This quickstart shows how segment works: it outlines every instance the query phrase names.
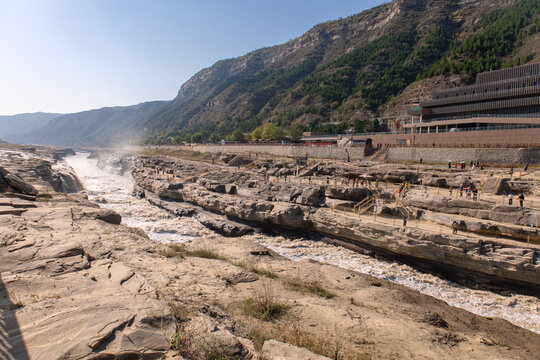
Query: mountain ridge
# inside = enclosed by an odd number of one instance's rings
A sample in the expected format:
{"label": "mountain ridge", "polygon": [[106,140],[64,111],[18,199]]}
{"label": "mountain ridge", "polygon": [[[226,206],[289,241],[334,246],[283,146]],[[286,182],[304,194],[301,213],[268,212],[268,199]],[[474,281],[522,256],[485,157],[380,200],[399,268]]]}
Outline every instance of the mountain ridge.
{"label": "mountain ridge", "polygon": [[13,136],[10,140],[17,142],[31,144],[57,146],[117,146],[128,143],[134,138],[140,136],[134,129],[134,124],[148,116],[169,102],[167,101],[151,101],[129,106],[119,106],[88,110],[76,113],[62,115],[53,119],[45,126],[30,132]]}
{"label": "mountain ridge", "polygon": [[[346,18],[318,24],[304,34],[284,44],[256,50],[240,57],[218,61],[212,66],[201,70],[181,86],[175,99],[151,116],[137,124],[143,133],[153,134],[145,140],[149,143],[168,142],[170,138],[189,141],[194,134],[198,139],[213,141],[225,138],[237,129],[247,133],[268,122],[285,128],[297,125],[306,130],[337,132],[353,126],[357,131],[365,129],[372,119],[387,113],[391,100],[417,81],[438,76],[446,77],[456,73],[464,83],[472,82],[475,73],[484,70],[488,65],[502,67],[507,62],[531,61],[537,54],[527,53],[521,60],[514,52],[538,32],[533,21],[538,20],[540,0],[396,0]],[[505,21],[518,30],[510,35],[503,51],[476,55],[476,45],[470,39],[491,44],[503,30],[499,29]],[[535,38],[532,49],[540,42]]]}
{"label": "mountain ridge", "polygon": [[0,137],[6,140],[10,140],[14,136],[27,132],[39,129],[47,124],[51,120],[62,115],[63,114],[55,113],[36,112],[32,113],[27,113],[11,115],[0,115]]}

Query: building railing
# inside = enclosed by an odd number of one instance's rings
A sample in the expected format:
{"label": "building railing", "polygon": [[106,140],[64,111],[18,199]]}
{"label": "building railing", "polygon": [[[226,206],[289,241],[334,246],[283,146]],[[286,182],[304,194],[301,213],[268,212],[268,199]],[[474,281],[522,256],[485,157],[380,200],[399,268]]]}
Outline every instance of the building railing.
{"label": "building railing", "polygon": [[[540,84],[538,78],[534,83],[531,78],[524,82],[526,83],[526,87],[522,87],[523,81],[515,81],[512,85],[512,89],[501,89],[494,85],[472,85],[467,87],[444,90],[446,91],[444,92],[463,93],[458,96],[450,96],[443,98],[427,100],[420,103],[420,106],[429,108],[436,107],[440,107],[446,105],[471,103],[488,100],[508,98],[519,96],[530,96],[540,93]],[[468,93],[472,91],[478,91],[476,94]],[[468,94],[464,96],[463,91],[466,91]],[[438,94],[438,96],[444,96],[447,94]],[[487,88],[488,92],[482,91]]]}
{"label": "building railing", "polygon": [[540,119],[540,113],[530,113],[528,114],[476,114],[460,115],[441,117],[426,119],[424,118],[422,123],[436,123],[437,121],[454,120],[468,119],[479,118],[515,118],[534,119],[536,118]]}
{"label": "building railing", "polygon": [[[469,128],[452,128],[448,129],[444,128],[439,128],[437,133],[444,133],[448,132],[452,133],[456,132],[477,131],[505,130],[517,129],[540,128],[540,124],[514,124],[510,125],[504,125],[492,126]],[[420,128],[417,133],[422,134],[428,133],[428,129],[426,128]],[[436,134],[435,129],[432,128],[429,133]]]}

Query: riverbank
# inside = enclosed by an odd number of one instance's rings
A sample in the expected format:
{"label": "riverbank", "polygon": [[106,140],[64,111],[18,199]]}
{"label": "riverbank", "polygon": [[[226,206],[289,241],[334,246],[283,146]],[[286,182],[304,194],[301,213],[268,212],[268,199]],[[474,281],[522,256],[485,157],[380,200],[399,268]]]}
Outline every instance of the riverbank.
{"label": "riverbank", "polygon": [[[265,235],[221,236],[188,218],[178,219],[140,199],[128,198],[131,191],[123,177],[111,177],[107,194],[89,187],[88,195],[102,204],[102,209],[82,195],[51,192],[49,197],[40,197],[20,215],[0,215],[2,240],[0,269],[7,298],[2,302],[3,318],[9,320],[6,329],[12,358],[43,359],[141,356],[151,358],[180,358],[178,351],[186,358],[206,358],[216,354],[243,359],[263,357],[273,359],[288,353],[291,358],[317,358],[314,354],[284,343],[290,343],[335,358],[404,358],[422,356],[430,358],[465,358],[474,352],[475,358],[534,358],[539,351],[539,335],[515,326],[501,319],[489,319],[452,307],[441,301],[396,284],[344,269],[307,260],[294,263],[252,240]],[[179,221],[187,223],[193,236],[182,238],[183,243],[163,244],[150,239],[145,232],[119,224],[120,217],[111,208],[124,206],[123,220],[136,225],[141,214],[150,221],[141,227],[156,226],[150,236],[159,235],[162,242],[176,241],[181,234],[168,234],[168,227]],[[88,168],[97,181],[99,173],[87,163],[80,168]],[[94,180],[81,175],[85,187]]]}
{"label": "riverbank", "polygon": [[[263,228],[270,225],[318,236],[324,240],[398,259],[422,268],[435,271],[455,280],[467,280],[470,286],[481,284],[511,288],[538,295],[540,287],[540,238],[537,227],[527,225],[539,223],[540,213],[536,208],[500,206],[489,197],[485,172],[455,171],[439,167],[427,167],[422,171],[382,164],[351,165],[347,163],[305,165],[289,164],[270,158],[258,159],[254,157],[222,157],[236,165],[210,164],[157,156],[139,158],[133,173],[137,185],[165,200],[182,201],[228,217],[221,222],[234,219],[238,222],[254,223]],[[448,187],[485,188],[479,202],[462,196],[455,200],[440,194],[442,186]],[[532,192],[535,179],[519,183],[530,184]],[[504,183],[509,187],[514,186],[511,180]],[[228,227],[241,227],[243,224],[233,224]],[[458,234],[453,233],[454,221]],[[406,226],[403,217],[411,222]],[[406,182],[408,187],[400,194]],[[432,194],[436,186],[437,194]]]}

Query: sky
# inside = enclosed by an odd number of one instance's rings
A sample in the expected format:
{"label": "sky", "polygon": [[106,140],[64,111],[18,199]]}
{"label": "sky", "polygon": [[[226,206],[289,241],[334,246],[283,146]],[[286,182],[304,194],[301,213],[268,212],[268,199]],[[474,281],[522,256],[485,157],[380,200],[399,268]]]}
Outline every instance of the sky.
{"label": "sky", "polygon": [[259,48],[282,44],[303,34],[316,24],[350,16],[388,1],[380,0],[174,0],[0,0],[0,115],[34,112],[68,113],[109,106],[121,106],[156,100],[169,100],[175,97],[181,85],[200,70],[210,66],[219,60],[243,55]]}

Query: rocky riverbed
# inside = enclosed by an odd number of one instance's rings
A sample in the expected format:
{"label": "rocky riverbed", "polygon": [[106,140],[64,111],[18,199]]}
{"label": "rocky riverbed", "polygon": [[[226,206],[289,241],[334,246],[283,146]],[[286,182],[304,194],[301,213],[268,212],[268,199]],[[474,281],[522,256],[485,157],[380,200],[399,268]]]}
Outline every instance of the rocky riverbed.
{"label": "rocky riverbed", "polygon": [[[249,233],[252,223],[264,229],[270,227],[293,230],[306,236],[318,236],[329,242],[344,245],[359,251],[375,253],[402,260],[424,269],[438,272],[456,280],[469,281],[473,284],[511,288],[534,294],[540,293],[540,252],[538,228],[525,225],[539,223],[540,211],[520,206],[499,206],[490,200],[455,199],[428,193],[428,184],[434,173],[421,176],[417,172],[400,169],[384,169],[379,166],[368,167],[361,173],[343,172],[339,180],[328,176],[339,172],[326,166],[307,166],[303,176],[292,176],[292,169],[282,166],[268,166],[268,161],[255,162],[246,169],[237,164],[227,167],[184,160],[166,159],[158,157],[140,157],[132,174],[139,187],[150,192],[149,200],[173,213],[192,215],[185,206],[174,201],[195,205],[205,210],[224,215],[219,221],[208,225],[230,234]],[[440,178],[446,184],[456,181],[470,189],[479,181],[464,173]],[[422,182],[426,182],[418,191],[409,191],[412,184]],[[406,226],[402,218],[415,221]],[[393,183],[403,184],[399,190]]]}
{"label": "rocky riverbed", "polygon": [[[20,215],[0,215],[2,299],[2,328],[3,356],[9,359],[142,358],[209,358],[217,355],[240,359],[277,358],[313,359],[321,357],[314,352],[334,358],[407,358],[411,357],[442,358],[514,358],[532,359],[540,352],[538,335],[500,319],[481,317],[403,286],[354,271],[309,260],[291,261],[268,248],[280,243],[295,249],[299,258],[301,246],[310,247],[310,242],[291,243],[284,237],[271,237],[259,232],[241,236],[223,236],[203,225],[199,218],[177,218],[142,199],[130,196],[132,184],[128,177],[102,176],[81,157],[69,162],[80,176],[91,201],[83,194],[48,193],[27,204]],[[232,227],[250,228],[249,224],[237,224],[227,219],[219,219],[224,226],[220,231],[228,232]],[[258,304],[270,304],[273,312],[260,312]],[[27,177],[23,181],[33,186],[42,180]],[[119,211],[123,216],[121,222],[139,226],[145,231],[120,224]],[[209,222],[214,223],[213,215],[203,213]],[[330,248],[319,248],[321,254],[332,252]]]}

